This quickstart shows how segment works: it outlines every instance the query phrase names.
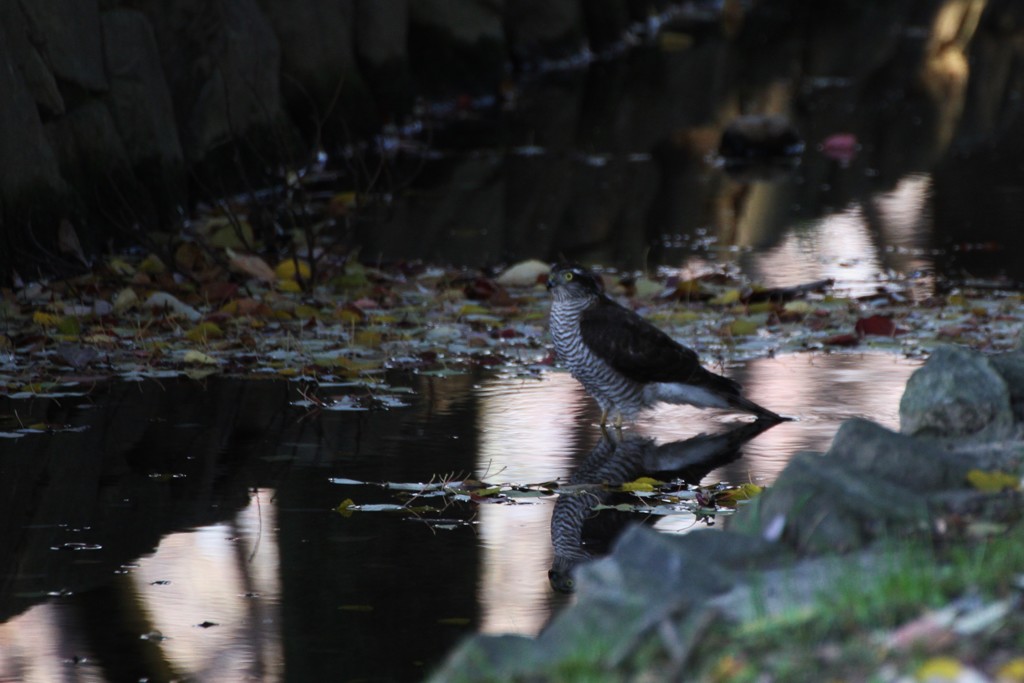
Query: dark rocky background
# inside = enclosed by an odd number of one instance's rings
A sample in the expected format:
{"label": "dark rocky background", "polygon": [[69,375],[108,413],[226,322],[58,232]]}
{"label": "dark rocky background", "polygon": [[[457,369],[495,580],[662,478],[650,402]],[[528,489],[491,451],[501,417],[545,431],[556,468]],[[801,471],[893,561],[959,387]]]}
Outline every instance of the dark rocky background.
{"label": "dark rocky background", "polygon": [[[12,268],[33,273],[53,265],[61,221],[72,222],[87,254],[100,253],[112,241],[129,245],[140,232],[175,228],[197,200],[260,187],[282,167],[301,167],[320,148],[330,155],[390,123],[410,120],[416,102],[499,94],[522,78],[589,49],[594,55],[622,54],[624,35],[678,5],[662,0],[297,0],[0,0],[0,222],[0,282],[8,283]],[[921,137],[920,159],[875,159],[875,168],[933,166],[937,187],[947,178],[964,192],[936,192],[959,222],[982,220],[956,198],[991,190],[970,187],[969,163],[1016,171],[1023,140],[1019,113],[1024,47],[1024,8],[1010,0],[958,3],[936,0],[818,3],[808,0],[708,5],[709,23],[674,27],[688,42],[684,68],[664,71],[662,63],[620,58],[545,86],[544,98],[522,102],[531,140],[555,150],[567,140],[596,147],[656,150],[666,140],[700,146],[702,126],[718,131],[733,113],[770,100],[780,79],[842,78],[845,87],[810,103],[858,112],[861,139]],[[629,197],[634,223],[657,208],[659,175],[612,166],[599,178],[565,178],[549,162],[547,176],[525,161],[517,178],[512,164],[502,169],[504,190],[531,192],[543,180],[546,194],[504,217],[526,242],[580,186],[620,176],[614,193]],[[555,228],[570,232],[551,249],[591,239],[606,217],[581,215],[600,207],[557,211]],[[644,78],[656,84],[643,111],[616,106],[625,91],[643,102]],[[795,116],[810,101],[795,92]],[[985,151],[964,161],[963,149]]]}

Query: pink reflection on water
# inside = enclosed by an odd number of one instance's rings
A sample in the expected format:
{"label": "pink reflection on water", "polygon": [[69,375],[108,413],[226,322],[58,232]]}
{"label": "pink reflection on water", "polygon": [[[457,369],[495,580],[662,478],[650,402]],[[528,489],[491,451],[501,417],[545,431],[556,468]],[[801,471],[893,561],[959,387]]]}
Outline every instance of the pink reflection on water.
{"label": "pink reflection on water", "polygon": [[[170,674],[185,680],[220,681],[274,681],[283,679],[283,660],[278,603],[280,592],[274,506],[269,503],[273,492],[262,489],[253,494],[249,505],[230,522],[167,535],[153,554],[140,559],[136,567],[114,579],[119,593],[135,603],[140,622],[138,637],[157,649]],[[38,605],[0,625],[0,681],[106,681],[75,611],[59,599]]]}

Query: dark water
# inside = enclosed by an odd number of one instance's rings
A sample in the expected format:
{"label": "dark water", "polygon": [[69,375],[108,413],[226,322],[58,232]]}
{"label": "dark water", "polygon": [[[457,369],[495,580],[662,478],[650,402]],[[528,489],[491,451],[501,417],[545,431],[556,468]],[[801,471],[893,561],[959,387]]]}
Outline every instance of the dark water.
{"label": "dark water", "polygon": [[[550,588],[546,574],[553,554],[549,524],[554,496],[452,510],[453,526],[379,512],[343,516],[333,510],[347,497],[361,504],[394,503],[394,494],[379,487],[332,483],[337,478],[374,482],[426,482],[439,475],[472,474],[502,483],[564,482],[599,439],[595,410],[568,374],[554,370],[537,378],[509,376],[394,377],[417,391],[411,406],[378,412],[308,412],[289,403],[299,397],[296,386],[281,382],[221,380],[208,384],[171,380],[106,385],[87,395],[3,402],[0,412],[78,430],[25,436],[2,444],[5,496],[0,527],[0,680],[353,680],[416,680],[464,635],[475,630],[534,634],[567,599]],[[914,363],[883,354],[807,354],[753,362],[735,371],[755,399],[801,419],[772,429],[750,442],[741,458],[709,473],[703,481],[770,483],[795,450],[826,449],[839,420],[859,414],[896,427],[898,398]],[[657,410],[629,431],[666,443],[735,426],[738,418],[673,407]],[[683,533],[696,522],[683,514],[656,523],[670,533]]]}
{"label": "dark water", "polygon": [[[566,480],[599,440],[595,409],[568,375],[555,369],[534,377],[506,367],[494,373],[447,377],[395,376],[388,383],[411,388],[410,405],[377,412],[311,412],[293,405],[299,388],[287,382],[159,379],[82,389],[83,395],[0,401],[5,430],[42,422],[71,428],[0,440],[0,681],[241,680],[417,681],[469,632],[535,634],[568,598],[550,588],[552,497],[521,499],[515,504],[452,507],[450,524],[381,512],[337,513],[340,502],[395,503],[394,491],[334,481],[418,482],[473,475],[505,484]],[[412,257],[485,266],[514,258],[568,256],[625,268],[654,267],[692,275],[727,267],[770,286],[834,278],[838,293],[855,296],[890,287],[926,297],[947,277],[1022,277],[1018,226],[1024,213],[1023,139],[1013,53],[982,35],[964,48],[972,64],[992,71],[1005,59],[1000,87],[983,88],[961,68],[929,82],[928,37],[941,28],[895,15],[874,14],[870,29],[886,41],[864,41],[860,16],[769,23],[737,40],[697,31],[684,49],[641,49],[618,61],[523,85],[513,106],[435,130],[430,155],[395,161],[417,169],[395,181],[394,205],[356,217],[352,234],[366,259]],[[797,418],[750,440],[741,457],[708,472],[702,481],[769,484],[797,450],[825,450],[841,421],[859,415],[897,428],[899,397],[918,360],[893,353],[803,353],[737,363],[729,368],[755,401]],[[754,176],[733,176],[705,161],[726,121],[742,110],[789,114],[806,139],[807,147],[796,169]],[[673,407],[655,410],[629,431],[668,443],[735,426],[738,418]],[[818,144],[834,133],[855,133],[859,147],[851,160],[824,155]],[[685,533],[697,520],[681,514],[655,522],[668,533]]]}

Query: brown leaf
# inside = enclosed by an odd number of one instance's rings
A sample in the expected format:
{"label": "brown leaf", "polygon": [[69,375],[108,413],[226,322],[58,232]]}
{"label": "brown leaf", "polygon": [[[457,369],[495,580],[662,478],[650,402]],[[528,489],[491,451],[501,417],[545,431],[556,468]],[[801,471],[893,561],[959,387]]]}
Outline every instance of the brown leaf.
{"label": "brown leaf", "polygon": [[58,247],[62,252],[71,254],[78,258],[84,265],[89,266],[88,262],[85,256],[73,225],[69,220],[63,219],[60,223],[58,230]]}
{"label": "brown leaf", "polygon": [[905,332],[905,330],[899,329],[891,317],[880,315],[874,315],[867,318],[858,319],[855,325],[855,332],[860,336],[873,335],[890,337]]}
{"label": "brown leaf", "polygon": [[823,340],[822,344],[833,346],[853,346],[859,344],[860,338],[856,335],[846,333],[848,334],[839,334],[833,335]]}
{"label": "brown leaf", "polygon": [[271,283],[277,281],[277,276],[272,268],[260,257],[253,255],[232,253],[230,257],[229,266],[232,271],[248,275],[264,282]]}

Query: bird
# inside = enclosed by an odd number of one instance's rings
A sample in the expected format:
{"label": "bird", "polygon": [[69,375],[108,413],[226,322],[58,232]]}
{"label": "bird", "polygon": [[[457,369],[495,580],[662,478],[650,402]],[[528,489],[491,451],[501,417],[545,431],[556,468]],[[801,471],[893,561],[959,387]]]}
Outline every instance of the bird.
{"label": "bird", "polygon": [[600,276],[577,264],[560,262],[552,267],[546,284],[551,296],[549,324],[556,355],[600,406],[602,428],[612,416],[618,429],[626,421],[633,421],[641,411],[661,403],[687,404],[701,408],[731,409],[750,413],[762,419],[780,422],[788,419],[744,397],[738,382],[703,368],[696,352],[678,342],[634,311],[619,304],[606,294]]}

